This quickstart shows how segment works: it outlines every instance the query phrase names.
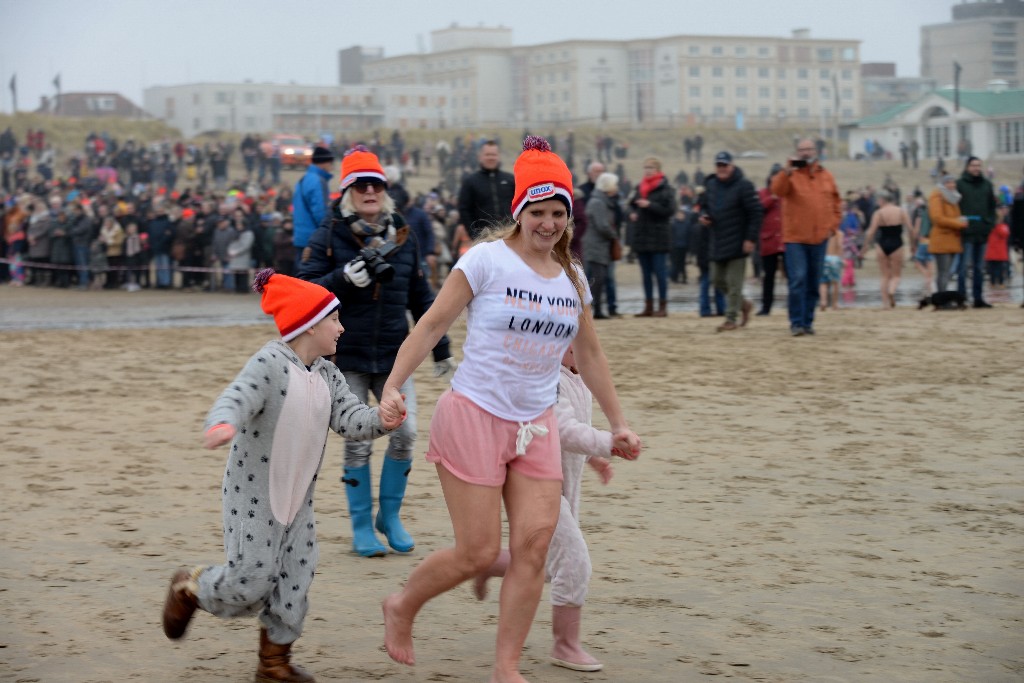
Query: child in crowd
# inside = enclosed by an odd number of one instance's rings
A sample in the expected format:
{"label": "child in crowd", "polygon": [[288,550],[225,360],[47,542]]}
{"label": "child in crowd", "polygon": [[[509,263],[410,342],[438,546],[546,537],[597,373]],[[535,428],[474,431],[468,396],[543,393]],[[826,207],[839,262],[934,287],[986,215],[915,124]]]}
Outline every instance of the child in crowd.
{"label": "child in crowd", "polygon": [[843,268],[843,231],[837,231],[827,240],[826,252],[819,285],[820,289],[820,310],[825,311],[831,300],[831,308],[838,311],[839,289]]}
{"label": "child in crowd", "polygon": [[[572,346],[563,355],[555,412],[561,449],[563,478],[560,515],[549,548],[546,563],[546,573],[551,584],[553,646],[550,659],[553,664],[576,671],[591,672],[602,670],[603,665],[583,649],[580,642],[581,610],[587,593],[591,570],[591,560],[579,523],[580,486],[585,461],[598,473],[603,484],[607,484],[613,476],[613,468],[606,455],[622,455],[612,440],[612,433],[591,427],[593,398],[576,369]],[[487,579],[504,576],[510,561],[509,551],[503,549],[493,566],[474,580],[474,593],[480,601],[487,596]]]}
{"label": "child in crowd", "polygon": [[1009,249],[1010,229],[1007,223],[1007,206],[1002,206],[997,209],[997,224],[989,235],[985,255],[986,264],[991,284],[993,289],[1005,289],[1007,276],[1009,271]]}
{"label": "child in crowd", "polygon": [[255,354],[215,402],[206,419],[204,446],[211,450],[232,441],[223,482],[223,517],[226,564],[178,570],[172,577],[163,613],[163,630],[169,639],[182,638],[197,607],[223,618],[258,614],[261,627],[256,681],[312,681],[312,677],[290,663],[290,646],[300,636],[308,606],[308,594],[318,559],[312,496],[330,428],[349,439],[374,439],[399,426],[404,419],[395,402],[383,401],[376,411],[359,401],[336,366],[321,357],[334,353],[338,337],[344,332],[338,316],[339,299],[322,287],[265,269],[256,276],[253,289],[262,295],[262,309],[273,316],[282,338],[269,342]]}

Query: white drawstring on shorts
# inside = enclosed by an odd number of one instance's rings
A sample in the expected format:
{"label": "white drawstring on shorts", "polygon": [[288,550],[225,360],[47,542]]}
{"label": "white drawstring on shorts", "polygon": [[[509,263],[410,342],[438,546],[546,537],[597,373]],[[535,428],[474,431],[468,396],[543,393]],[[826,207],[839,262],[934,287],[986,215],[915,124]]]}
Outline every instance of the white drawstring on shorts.
{"label": "white drawstring on shorts", "polygon": [[516,446],[516,456],[525,455],[526,449],[533,439],[534,435],[545,436],[549,433],[549,429],[541,425],[530,423],[519,422],[519,430],[517,431]]}

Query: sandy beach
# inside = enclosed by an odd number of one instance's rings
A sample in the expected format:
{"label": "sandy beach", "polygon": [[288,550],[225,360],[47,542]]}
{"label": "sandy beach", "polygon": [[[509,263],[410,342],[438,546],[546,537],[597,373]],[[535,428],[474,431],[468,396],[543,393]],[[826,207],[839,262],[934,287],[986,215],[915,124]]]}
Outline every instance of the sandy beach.
{"label": "sandy beach", "polygon": [[[1024,470],[1022,464],[1024,309],[1008,301],[991,310],[952,312],[860,308],[820,313],[816,337],[789,338],[784,307],[726,336],[690,311],[659,319],[602,320],[599,329],[626,411],[647,449],[636,463],[619,462],[609,487],[588,478],[581,507],[595,570],[584,618],[584,643],[607,667],[598,674],[579,674],[549,666],[550,611],[544,596],[523,657],[524,674],[532,681],[640,681],[651,683],[732,679],[777,682],[1007,682],[1024,680]],[[0,289],[0,353],[5,371],[0,420],[3,437],[0,578],[0,680],[21,682],[190,681],[198,683],[251,680],[256,662],[256,620],[222,621],[200,611],[184,641],[170,643],[161,633],[159,617],[168,577],[178,566],[221,562],[220,485],[226,452],[200,448],[201,421],[215,396],[274,331],[253,297],[147,292],[135,294]],[[425,364],[417,373],[421,447],[411,479],[406,521],[418,544],[413,554],[370,560],[354,557],[340,482],[342,440],[333,434],[316,496],[321,559],[305,634],[295,646],[294,658],[323,681],[483,681],[491,663],[497,613],[496,594],[479,604],[465,585],[427,605],[416,625],[417,667],[395,665],[383,650],[379,603],[429,551],[450,543],[451,531],[436,475],[422,457],[434,402],[443,388]],[[105,329],[20,329],[66,312],[108,323]],[[462,321],[451,331],[458,359],[464,332]]]}

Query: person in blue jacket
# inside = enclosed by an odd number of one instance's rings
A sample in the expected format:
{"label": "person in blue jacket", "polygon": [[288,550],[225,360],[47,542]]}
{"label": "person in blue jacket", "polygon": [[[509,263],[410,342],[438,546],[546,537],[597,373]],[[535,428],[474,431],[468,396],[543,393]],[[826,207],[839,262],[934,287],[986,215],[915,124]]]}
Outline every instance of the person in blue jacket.
{"label": "person in blue jacket", "polygon": [[293,242],[296,254],[296,273],[300,268],[301,262],[310,237],[328,214],[330,199],[329,182],[333,177],[331,171],[334,161],[334,156],[331,151],[318,145],[314,150],[311,162],[302,178],[298,181],[294,190],[292,207],[293,219]]}
{"label": "person in blue jacket", "polygon": [[[310,236],[298,277],[321,285],[335,294],[341,303],[340,320],[350,335],[339,340],[334,361],[345,376],[354,394],[365,403],[370,391],[379,399],[400,347],[409,332],[407,311],[418,321],[435,299],[422,268],[422,247],[386,191],[389,183],[377,157],[363,146],[356,146],[342,158],[340,187],[341,197],[332,203],[327,220]],[[344,481],[353,531],[353,551],[364,557],[383,556],[388,550],[375,536],[374,527],[385,535],[389,546],[397,552],[410,552],[415,544],[398,517],[411,467],[416,431],[416,393],[411,377],[401,388],[409,415],[404,423],[391,434],[381,470],[377,518],[372,518],[372,498],[369,459],[373,446],[368,442],[345,440]],[[456,368],[447,337],[442,337],[433,350],[435,377],[445,377]]]}

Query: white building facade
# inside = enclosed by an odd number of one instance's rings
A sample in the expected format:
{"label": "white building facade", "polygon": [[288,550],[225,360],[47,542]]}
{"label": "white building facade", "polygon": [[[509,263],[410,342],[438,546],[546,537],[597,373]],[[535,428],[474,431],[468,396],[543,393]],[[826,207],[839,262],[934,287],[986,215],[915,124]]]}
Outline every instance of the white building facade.
{"label": "white building facade", "polygon": [[563,124],[670,125],[681,122],[727,125],[770,125],[856,119],[861,113],[859,41],[812,39],[806,30],[795,31],[790,38],[723,36],[674,36],[645,40],[619,41],[574,40],[523,47],[511,46],[511,29],[452,28],[433,32],[433,52],[380,58],[363,64],[363,83],[381,86],[443,86],[452,94],[449,124],[461,126],[539,126]]}
{"label": "white building facade", "polygon": [[291,133],[314,139],[324,133],[343,134],[347,131],[362,131],[378,128],[436,128],[444,124],[450,95],[444,88],[428,86],[399,87],[364,85],[324,86],[286,85],[262,83],[198,83],[184,85],[151,87],[144,90],[144,110],[180,130],[186,138],[214,131],[237,133]]}

